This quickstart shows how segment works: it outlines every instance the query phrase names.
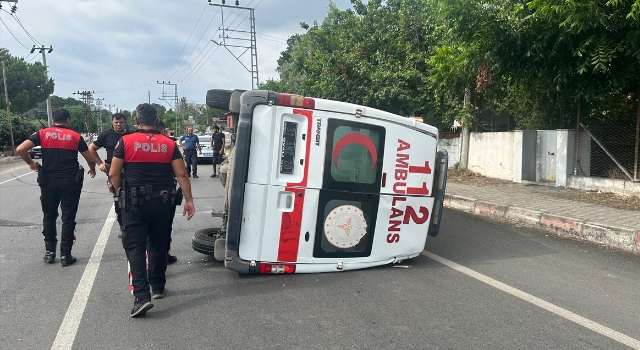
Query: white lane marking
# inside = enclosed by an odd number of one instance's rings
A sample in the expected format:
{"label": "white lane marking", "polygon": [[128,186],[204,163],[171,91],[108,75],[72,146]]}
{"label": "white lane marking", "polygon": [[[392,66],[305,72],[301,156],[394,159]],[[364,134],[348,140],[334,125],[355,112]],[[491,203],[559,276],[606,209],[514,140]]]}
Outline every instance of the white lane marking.
{"label": "white lane marking", "polygon": [[451,261],[430,252],[423,251],[422,255],[426,256],[436,261],[468,276],[487,284],[493,287],[537,306],[584,327],[635,349],[640,349],[640,341],[623,334],[558,306],[548,302],[522,291],[477,272]]}
{"label": "white lane marking", "polygon": [[84,272],[63,320],[51,349],[71,349],[91,291],[94,282],[97,274],[110,232],[115,220],[115,208],[112,206],[90,258],[85,268]]}
{"label": "white lane marking", "polygon": [[0,185],[16,179],[30,174],[35,172],[31,172],[18,176],[8,180],[6,180],[2,182],[0,182]]}

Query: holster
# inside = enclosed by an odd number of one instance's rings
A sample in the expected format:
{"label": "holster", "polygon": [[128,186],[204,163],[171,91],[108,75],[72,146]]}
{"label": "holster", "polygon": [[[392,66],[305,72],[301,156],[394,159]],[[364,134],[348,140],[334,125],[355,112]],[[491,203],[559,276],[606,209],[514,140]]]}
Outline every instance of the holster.
{"label": "holster", "polygon": [[78,183],[82,182],[84,178],[84,168],[80,165],[76,174],[75,182]]}
{"label": "holster", "polygon": [[39,186],[45,186],[47,182],[46,174],[42,169],[42,167],[40,163],[36,163],[37,165],[38,173],[37,178],[37,182]]}
{"label": "holster", "polygon": [[173,196],[172,204],[176,206],[181,205],[184,195],[182,189],[180,188],[178,188],[172,196]]}
{"label": "holster", "polygon": [[118,189],[117,195],[112,199],[116,202],[117,202],[120,207],[121,210],[127,210],[129,209],[129,205],[127,199],[127,191],[124,190],[124,186],[120,186]]}

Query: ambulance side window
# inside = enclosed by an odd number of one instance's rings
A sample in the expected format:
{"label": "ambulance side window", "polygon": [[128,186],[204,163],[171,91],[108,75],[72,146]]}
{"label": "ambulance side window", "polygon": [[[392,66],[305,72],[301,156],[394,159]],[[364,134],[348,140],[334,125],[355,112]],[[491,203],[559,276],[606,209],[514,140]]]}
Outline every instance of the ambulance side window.
{"label": "ambulance side window", "polygon": [[370,193],[379,193],[384,147],[385,129],[379,126],[335,119],[329,119],[328,123],[326,156],[325,160],[323,188],[335,190],[356,191],[362,191]]}

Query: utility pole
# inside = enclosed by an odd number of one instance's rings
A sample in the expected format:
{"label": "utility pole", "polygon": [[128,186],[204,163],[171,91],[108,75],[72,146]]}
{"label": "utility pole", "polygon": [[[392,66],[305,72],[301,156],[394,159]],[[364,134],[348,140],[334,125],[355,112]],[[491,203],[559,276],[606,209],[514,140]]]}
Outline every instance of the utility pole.
{"label": "utility pole", "polygon": [[105,99],[103,98],[96,98],[96,117],[99,121],[99,130],[101,134],[103,132],[102,113],[102,101]]}
{"label": "utility pole", "polygon": [[[462,132],[461,153],[461,157],[459,165],[459,169],[464,170],[468,170],[469,149],[470,141],[470,129],[468,125],[468,121],[463,121]],[[466,110],[471,105],[471,95],[469,89],[465,89],[464,100],[464,104]]]}
{"label": "utility pole", "polygon": [[[239,7],[239,0],[235,0],[235,6],[225,5],[225,0],[222,0],[222,4],[212,4],[210,0],[208,0],[210,6],[217,6],[221,8],[222,20],[222,24],[221,29],[222,33],[219,37],[222,42],[220,43],[212,39],[210,40],[214,43],[225,48],[247,71],[251,73],[252,83],[252,89],[257,89],[259,84],[257,54],[255,23],[254,8],[244,7]],[[226,28],[224,21],[224,8],[247,10],[250,12],[250,31],[245,31]],[[240,57],[250,50],[250,69],[240,60]],[[229,49],[230,47],[246,49],[237,55]],[[243,46],[243,42],[245,42],[249,40],[249,46]],[[237,38],[229,35],[238,35]]]}
{"label": "utility pole", "polygon": [[15,155],[15,147],[12,129],[12,126],[10,114],[10,103],[8,97],[8,92],[6,74],[5,65],[5,61],[2,61],[2,68],[4,87],[5,95],[5,99],[7,111],[7,115],[9,127],[10,134],[11,150],[11,156]]}
{"label": "utility pole", "polygon": [[90,103],[93,99],[93,91],[88,91],[84,90],[86,91],[81,91],[75,92],[72,94],[77,94],[82,96],[82,99],[85,105],[84,112],[85,110],[85,128],[87,135],[90,131],[90,124],[91,126],[90,119],[91,112],[90,109]]}
{"label": "utility pole", "polygon": [[[53,49],[51,45],[48,49],[43,45],[39,48],[37,48],[34,44],[30,52],[33,53],[37,50],[39,50],[39,51],[42,55],[43,64],[45,69],[45,76],[47,81],[48,79],[48,67],[46,61],[46,59],[45,51],[47,51],[46,53],[51,53]],[[53,124],[52,116],[51,103],[50,94],[48,94],[46,101],[48,120],[48,125],[50,128]]]}
{"label": "utility pole", "polygon": [[167,101],[174,101],[174,105],[171,107],[174,109],[175,117],[175,122],[174,135],[176,135],[178,131],[178,99],[177,84],[163,81],[157,81],[157,84],[166,85],[170,85],[174,86],[174,94],[166,93],[163,87],[162,97],[158,100],[162,100],[170,106],[172,105]]}

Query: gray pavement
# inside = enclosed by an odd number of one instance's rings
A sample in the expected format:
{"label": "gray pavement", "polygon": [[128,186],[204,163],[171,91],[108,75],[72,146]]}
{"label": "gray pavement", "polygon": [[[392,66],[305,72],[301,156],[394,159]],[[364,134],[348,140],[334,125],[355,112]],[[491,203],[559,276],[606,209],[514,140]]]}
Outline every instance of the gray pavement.
{"label": "gray pavement", "polygon": [[553,197],[549,192],[556,191],[563,191],[567,189],[548,186],[516,183],[497,186],[485,185],[479,186],[449,182],[446,189],[445,206],[451,208],[489,217],[499,218],[549,229],[562,234],[566,234],[591,241],[633,252],[640,253],[640,213],[636,211],[609,208],[604,206]]}

